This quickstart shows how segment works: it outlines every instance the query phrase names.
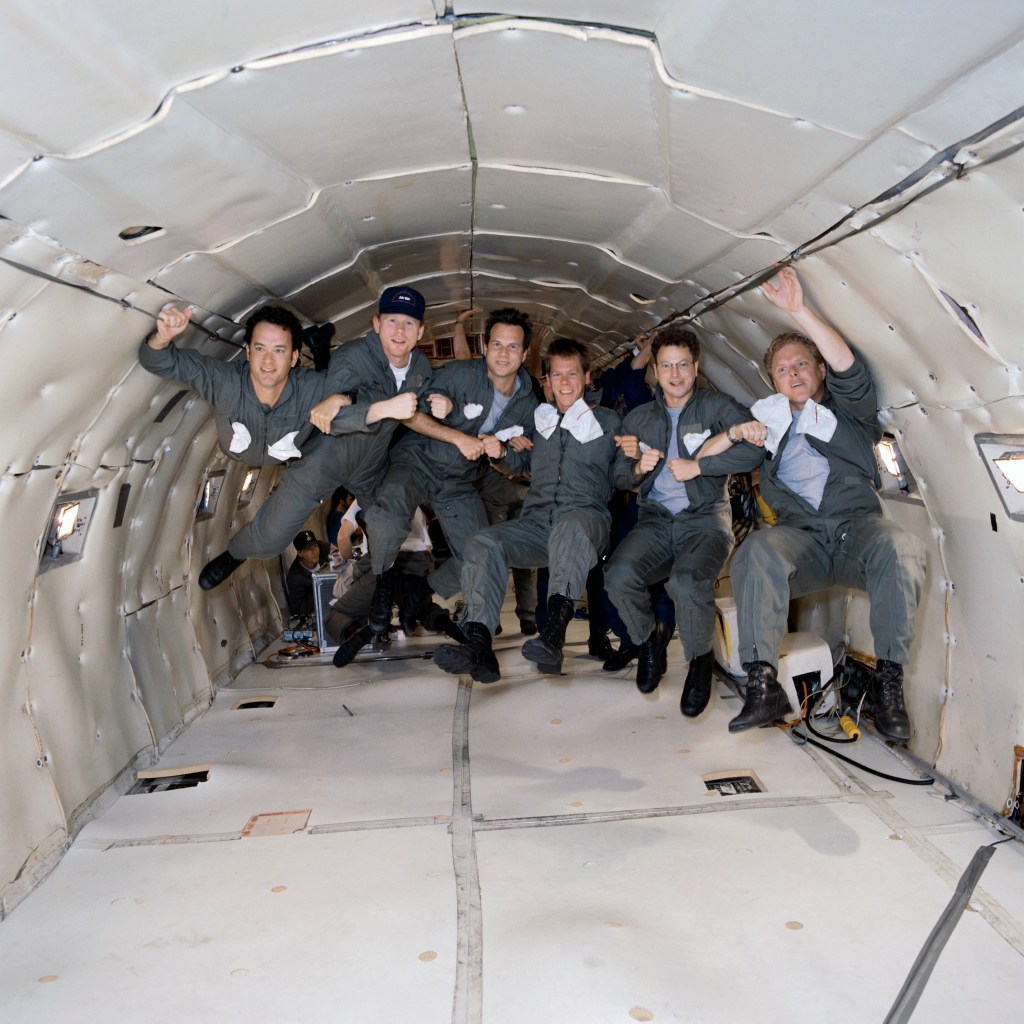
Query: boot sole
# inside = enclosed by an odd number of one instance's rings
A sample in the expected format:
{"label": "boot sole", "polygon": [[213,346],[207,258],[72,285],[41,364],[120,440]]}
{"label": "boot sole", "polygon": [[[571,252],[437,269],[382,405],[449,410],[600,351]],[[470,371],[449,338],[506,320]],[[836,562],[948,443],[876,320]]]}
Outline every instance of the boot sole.
{"label": "boot sole", "polygon": [[792,712],[792,707],[787,696],[783,693],[772,710],[770,718],[761,717],[748,722],[736,723],[735,719],[728,724],[728,732],[734,733],[748,730],[754,728],[762,728],[774,725],[775,722],[779,721]]}
{"label": "boot sole", "polygon": [[500,679],[500,671],[496,668],[478,664],[473,661],[472,656],[461,651],[458,647],[451,645],[443,645],[435,649],[432,657],[433,663],[449,674],[458,675],[469,675],[473,680],[484,684],[496,682]]}
{"label": "boot sole", "polygon": [[559,653],[554,652],[544,643],[537,640],[526,642],[521,650],[525,659],[535,664],[538,671],[544,674],[560,675],[564,657]]}

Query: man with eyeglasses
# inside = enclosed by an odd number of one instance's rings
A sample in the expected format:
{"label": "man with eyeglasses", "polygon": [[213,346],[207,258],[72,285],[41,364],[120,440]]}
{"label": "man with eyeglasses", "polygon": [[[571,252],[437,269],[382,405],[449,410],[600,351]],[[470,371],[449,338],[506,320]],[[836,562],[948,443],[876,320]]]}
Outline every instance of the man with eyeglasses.
{"label": "man with eyeglasses", "polygon": [[[487,512],[474,483],[486,448],[482,437],[491,436],[512,447],[524,445],[533,436],[533,414],[537,404],[529,374],[522,366],[533,334],[527,317],[512,307],[491,312],[485,327],[485,356],[449,362],[436,373],[419,404],[435,423],[430,436],[409,432],[392,448],[388,471],[366,512],[368,546],[376,583],[369,619],[370,631],[382,635],[390,626],[393,603],[399,597],[401,626],[407,632],[414,629],[420,612],[429,608],[432,593],[449,599],[461,590],[462,554],[471,535],[488,526]],[[448,543],[452,556],[427,577],[399,578],[395,563],[418,505],[430,504]]]}
{"label": "man with eyeglasses", "polygon": [[655,691],[667,667],[668,629],[655,619],[647,587],[662,581],[675,606],[680,640],[689,664],[680,705],[682,714],[694,718],[703,712],[711,697],[713,660],[712,645],[715,617],[714,584],[733,547],[733,536],[726,487],[729,474],[752,471],[763,460],[763,425],[750,421],[749,412],[734,399],[698,384],[700,342],[693,332],[673,323],[658,333],[651,346],[657,384],[654,401],[634,409],[625,419],[619,445],[635,463],[633,471],[639,495],[637,526],[621,541],[605,567],[606,588],[639,651],[636,684],[642,694]]}

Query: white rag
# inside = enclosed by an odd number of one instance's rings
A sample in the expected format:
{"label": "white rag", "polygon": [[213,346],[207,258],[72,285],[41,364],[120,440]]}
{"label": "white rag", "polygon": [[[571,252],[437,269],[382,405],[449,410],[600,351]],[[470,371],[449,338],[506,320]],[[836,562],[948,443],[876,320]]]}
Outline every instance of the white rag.
{"label": "white rag", "polygon": [[683,439],[684,445],[688,453],[692,456],[712,434],[709,428],[701,433],[689,433],[684,435]]}
{"label": "white rag", "polygon": [[[769,429],[765,445],[774,456],[793,421],[789,400],[783,395],[777,394],[755,402],[751,408],[752,415]],[[831,439],[837,427],[837,418],[830,410],[809,399],[797,420],[797,433],[810,435],[828,443]]]}
{"label": "white rag", "polygon": [[268,446],[268,452],[270,456],[280,461],[285,461],[292,458],[301,458],[301,452],[293,443],[299,431],[294,431],[285,435],[275,443]]}
{"label": "white rag", "polygon": [[559,415],[555,407],[547,402],[538,406],[535,411],[535,425],[536,429],[545,439],[549,438],[558,423]]}
{"label": "white rag", "polygon": [[497,432],[495,435],[496,439],[504,443],[514,437],[522,436],[524,433],[524,428],[520,425],[515,425]]}
{"label": "white rag", "polygon": [[604,433],[593,411],[587,404],[584,399],[580,398],[567,410],[562,419],[562,427],[570,432],[580,443],[584,444],[603,436]]}
{"label": "white rag", "polygon": [[470,419],[474,419],[481,415],[483,411],[483,406],[476,403],[470,403],[465,405],[463,411],[465,418]]}
{"label": "white rag", "polygon": [[231,453],[237,454],[247,450],[251,443],[251,434],[244,424],[236,421],[231,424],[233,429],[233,434],[229,449]]}

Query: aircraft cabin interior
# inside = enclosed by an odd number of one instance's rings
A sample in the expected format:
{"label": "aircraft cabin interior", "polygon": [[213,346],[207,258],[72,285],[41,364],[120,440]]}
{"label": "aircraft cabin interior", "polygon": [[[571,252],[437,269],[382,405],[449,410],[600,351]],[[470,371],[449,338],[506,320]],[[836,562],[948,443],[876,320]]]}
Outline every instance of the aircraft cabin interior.
{"label": "aircraft cabin interior", "polygon": [[[7,582],[0,596],[0,1021],[87,1024],[112,1020],[500,1024],[977,1021],[1020,1019],[1024,982],[1024,6],[1011,0],[777,0],[525,0],[497,7],[456,0],[0,1],[0,344],[4,359],[0,499]],[[792,267],[807,303],[862,360],[877,388],[881,514],[924,550],[925,577],[903,681],[910,739],[887,740],[851,698],[877,664],[867,592],[835,585],[791,600],[778,673],[795,711],[782,726],[728,731],[747,698],[730,562],[715,581],[714,686],[707,711],[688,718],[678,708],[691,657],[673,637],[660,687],[638,694],[635,665],[609,672],[591,654],[583,609],[568,622],[560,675],[526,661],[511,587],[492,643],[502,674],[494,684],[440,670],[430,657],[446,636],[400,634],[336,668],[322,632],[295,633],[283,583],[295,550],[247,560],[217,588],[200,587],[199,573],[287,482],[294,463],[250,467],[221,448],[212,406],[187,384],[146,372],[138,353],[165,308],[193,311],[177,347],[241,366],[245,319],[266,303],[283,306],[340,352],[370,331],[385,287],[409,285],[427,301],[420,351],[437,370],[451,360],[459,315],[477,353],[489,312],[513,306],[530,318],[534,360],[560,337],[587,343],[594,377],[632,358],[637,338],[675,323],[698,336],[700,384],[749,406],[774,394],[761,357],[792,320],[769,296]],[[771,508],[753,514],[737,550],[771,526]],[[328,501],[303,526],[324,539]]]}

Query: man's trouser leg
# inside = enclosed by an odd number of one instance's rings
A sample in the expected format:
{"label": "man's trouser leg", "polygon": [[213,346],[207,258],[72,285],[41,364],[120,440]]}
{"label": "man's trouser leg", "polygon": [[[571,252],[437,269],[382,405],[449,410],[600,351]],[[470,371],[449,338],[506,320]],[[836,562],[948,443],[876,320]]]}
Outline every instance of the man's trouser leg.
{"label": "man's trouser leg", "polygon": [[786,630],[790,597],[831,586],[830,555],[823,538],[825,531],[811,523],[806,530],[782,525],[758,530],[750,534],[738,548],[731,567],[733,588],[739,621],[739,653],[745,668],[757,660],[777,668],[779,643]]}
{"label": "man's trouser leg", "polygon": [[926,576],[925,546],[919,539],[894,523],[879,516],[871,516],[845,522],[836,543],[835,568],[837,584],[867,591],[870,604],[870,624],[876,657],[904,665],[908,664],[914,633],[914,623]]}
{"label": "man's trouser leg", "polygon": [[606,590],[628,631],[630,639],[634,644],[641,644],[651,635],[655,622],[648,586],[667,577],[674,554],[669,520],[647,519],[636,526],[619,544],[606,564],[604,571]]}
{"label": "man's trouser leg", "polygon": [[430,500],[451,552],[451,557],[429,575],[428,581],[433,591],[446,599],[460,593],[463,558],[469,539],[489,526],[484,505],[476,491],[471,488],[455,494],[436,494],[431,496]]}
{"label": "man's trouser leg", "polygon": [[336,446],[345,441],[325,436],[305,450],[302,458],[288,465],[283,472],[275,491],[259,509],[254,519],[235,534],[228,543],[228,551],[235,559],[270,558],[285,550],[324,498],[328,497],[339,484]]}
{"label": "man's trouser leg", "polygon": [[709,652],[712,647],[715,619],[714,583],[721,571],[733,546],[733,534],[725,517],[710,515],[682,515],[674,518],[672,531],[675,555],[665,587],[674,603],[681,644],[686,658],[691,660]]}
{"label": "man's trouser leg", "polygon": [[511,559],[527,567],[545,566],[548,555],[548,525],[545,521],[528,518],[494,525],[475,534],[467,544],[464,555],[462,577],[462,588],[465,604],[463,621],[483,623],[493,636],[499,622],[501,609],[508,587],[508,567]]}
{"label": "man's trouser leg", "polygon": [[560,595],[577,603],[585,592],[587,576],[607,547],[609,527],[607,518],[595,510],[582,509],[560,513],[551,527],[547,547],[547,562],[549,570],[548,596]]}
{"label": "man's trouser leg", "polygon": [[396,562],[398,553],[410,532],[415,511],[419,504],[427,499],[428,485],[418,468],[401,463],[392,463],[365,513],[367,533],[367,543],[373,574],[379,577]]}

